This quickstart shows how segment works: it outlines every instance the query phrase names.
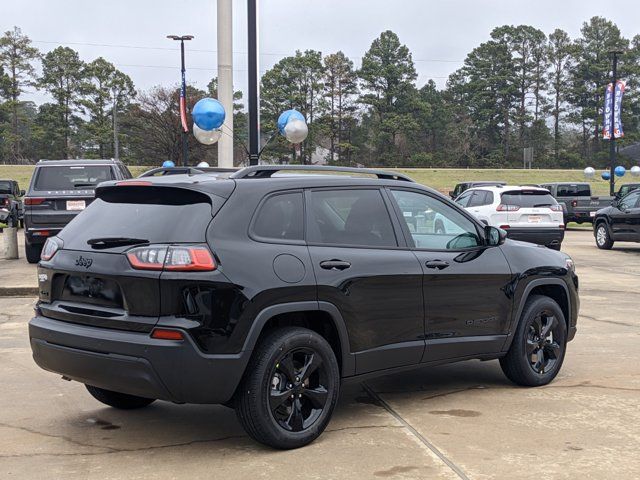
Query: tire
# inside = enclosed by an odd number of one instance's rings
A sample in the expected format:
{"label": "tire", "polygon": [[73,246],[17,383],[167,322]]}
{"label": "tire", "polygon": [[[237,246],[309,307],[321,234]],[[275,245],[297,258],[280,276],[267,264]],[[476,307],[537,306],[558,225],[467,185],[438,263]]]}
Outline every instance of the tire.
{"label": "tire", "polygon": [[[237,416],[245,431],[256,441],[278,449],[293,449],[307,445],[317,438],[326,428],[338,399],[340,380],[338,364],[333,351],[325,339],[313,331],[297,327],[287,327],[272,331],[259,343],[252,356],[237,394],[236,409]],[[311,369],[310,374],[304,375],[305,369]]]}
{"label": "tire", "polygon": [[596,244],[598,248],[606,250],[610,250],[613,246],[614,242],[611,238],[606,222],[602,221],[596,225],[595,230],[595,236]]}
{"label": "tire", "polygon": [[156,400],[103,389],[89,385],[85,385],[90,394],[97,400],[106,405],[119,409],[127,410],[144,408]]}
{"label": "tire", "polygon": [[547,247],[553,250],[560,251],[561,249],[561,244],[556,244],[552,245],[550,245]]}
{"label": "tire", "polygon": [[33,264],[40,262],[40,256],[42,251],[43,245],[33,245],[25,242],[25,255],[28,263]]}
{"label": "tire", "polygon": [[507,355],[500,359],[500,365],[505,375],[513,382],[522,386],[540,386],[548,384],[555,378],[561,367],[564,359],[566,349],[567,327],[565,318],[561,309],[553,299],[545,296],[533,295],[527,300],[513,340]]}

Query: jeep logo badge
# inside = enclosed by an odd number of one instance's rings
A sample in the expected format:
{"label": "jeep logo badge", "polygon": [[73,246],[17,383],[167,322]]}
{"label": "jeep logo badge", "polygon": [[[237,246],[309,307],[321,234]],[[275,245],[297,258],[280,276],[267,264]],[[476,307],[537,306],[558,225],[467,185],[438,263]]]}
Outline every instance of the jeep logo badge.
{"label": "jeep logo badge", "polygon": [[84,267],[87,269],[92,265],[93,261],[93,260],[89,258],[85,258],[82,256],[80,256],[76,259],[75,264],[77,266]]}

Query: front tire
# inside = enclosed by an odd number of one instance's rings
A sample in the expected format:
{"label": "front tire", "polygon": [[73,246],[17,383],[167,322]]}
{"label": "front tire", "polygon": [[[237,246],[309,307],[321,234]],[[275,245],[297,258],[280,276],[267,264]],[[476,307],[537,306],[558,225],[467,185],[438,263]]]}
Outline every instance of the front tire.
{"label": "front tire", "polygon": [[315,332],[304,328],[278,328],[267,335],[259,344],[252,357],[237,395],[236,412],[239,420],[246,432],[256,441],[278,449],[288,449],[299,448],[312,442],[324,431],[330,419],[338,398],[340,379],[338,364],[332,349],[325,339]]}
{"label": "front tire", "polygon": [[109,406],[119,409],[127,410],[144,408],[156,400],[112,391],[89,385],[85,385],[90,394],[97,400]]}
{"label": "front tire", "polygon": [[595,235],[597,247],[601,249],[609,250],[613,247],[614,243],[613,239],[612,239],[606,224],[603,220],[596,225]]}
{"label": "front tire", "polygon": [[548,384],[555,378],[561,367],[564,359],[566,348],[567,329],[566,322],[563,312],[554,300],[545,296],[534,295],[527,300],[513,340],[507,355],[500,359],[500,365],[505,375],[514,383],[524,386],[540,386]]}

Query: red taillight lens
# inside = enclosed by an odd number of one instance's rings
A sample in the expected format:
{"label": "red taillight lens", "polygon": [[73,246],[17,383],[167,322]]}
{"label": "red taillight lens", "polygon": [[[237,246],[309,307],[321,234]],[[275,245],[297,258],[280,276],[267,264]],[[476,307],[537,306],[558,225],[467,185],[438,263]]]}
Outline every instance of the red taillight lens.
{"label": "red taillight lens", "polygon": [[128,180],[130,181],[124,181],[116,182],[115,185],[118,186],[153,186],[152,182],[146,181],[132,180]]}
{"label": "red taillight lens", "polygon": [[560,224],[559,227],[559,228],[563,230],[565,229],[565,225],[564,224]]}
{"label": "red taillight lens", "polygon": [[4,199],[0,199],[0,205],[3,205],[8,206],[9,204],[9,199],[7,198],[2,198]]}
{"label": "red taillight lens", "polygon": [[42,204],[45,200],[45,198],[33,197],[25,197],[24,200],[24,204],[27,205],[38,205]]}
{"label": "red taillight lens", "polygon": [[517,211],[521,208],[519,206],[515,205],[503,204],[499,204],[496,209],[498,211],[508,211],[506,212],[513,211]]}
{"label": "red taillight lens", "polygon": [[510,225],[500,225],[500,227],[498,228],[505,230],[509,229],[510,227]]}
{"label": "red taillight lens", "polygon": [[151,333],[151,337],[155,339],[168,340],[178,340],[180,341],[184,339],[183,333],[181,331],[177,330],[159,328],[155,328]]}
{"label": "red taillight lens", "polygon": [[212,271],[216,269],[216,264],[208,248],[201,246],[157,246],[152,245],[131,249],[126,255],[133,269],[152,270],[183,271]]}
{"label": "red taillight lens", "polygon": [[573,200],[571,203],[572,207],[576,207],[578,203],[576,200]]}
{"label": "red taillight lens", "polygon": [[62,241],[56,237],[49,237],[46,241],[41,252],[41,260],[46,261],[51,260],[58,250],[62,248]]}

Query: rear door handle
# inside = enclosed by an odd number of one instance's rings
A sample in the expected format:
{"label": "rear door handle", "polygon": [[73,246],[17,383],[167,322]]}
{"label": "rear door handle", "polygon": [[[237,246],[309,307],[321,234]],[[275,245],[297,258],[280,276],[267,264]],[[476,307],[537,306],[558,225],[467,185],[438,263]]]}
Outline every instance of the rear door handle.
{"label": "rear door handle", "polygon": [[439,260],[430,260],[432,261],[427,261],[425,265],[428,268],[441,270],[448,267],[449,263],[445,261]]}
{"label": "rear door handle", "polygon": [[334,259],[330,260],[320,261],[320,267],[327,270],[343,270],[347,269],[351,266],[350,262]]}

